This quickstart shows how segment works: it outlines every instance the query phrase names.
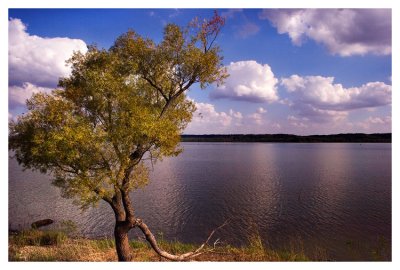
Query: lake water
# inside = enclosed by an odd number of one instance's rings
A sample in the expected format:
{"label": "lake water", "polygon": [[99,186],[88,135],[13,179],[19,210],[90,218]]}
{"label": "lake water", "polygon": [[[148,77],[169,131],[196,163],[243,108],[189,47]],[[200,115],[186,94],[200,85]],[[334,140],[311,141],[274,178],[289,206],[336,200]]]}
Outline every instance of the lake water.
{"label": "lake water", "polygon": [[[391,259],[391,144],[364,144],[318,143],[314,144],[246,143],[181,143],[185,151],[177,157],[169,158],[155,165],[151,174],[151,181],[146,187],[131,194],[136,207],[136,214],[144,220],[154,233],[165,239],[199,243],[206,239],[210,231],[229,219],[229,224],[216,234],[224,244],[247,245],[250,235],[259,235],[265,247],[280,248],[302,247],[305,253],[312,257],[316,250],[322,250],[330,260],[368,260],[384,252],[384,259]],[[114,216],[108,205],[100,202],[99,207],[81,212],[71,201],[60,197],[58,189],[50,185],[49,176],[29,171],[23,172],[14,159],[9,161],[9,225],[13,230],[29,227],[31,222],[39,219],[50,218],[57,221],[68,220],[74,221],[83,235],[89,237],[113,237]],[[132,231],[132,237],[140,237],[139,231]]]}

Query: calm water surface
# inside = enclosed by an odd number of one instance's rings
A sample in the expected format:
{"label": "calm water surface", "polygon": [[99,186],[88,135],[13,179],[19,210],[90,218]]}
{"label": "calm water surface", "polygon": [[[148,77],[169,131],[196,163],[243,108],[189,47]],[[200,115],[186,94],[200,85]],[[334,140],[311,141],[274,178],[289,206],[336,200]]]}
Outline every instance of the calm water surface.
{"label": "calm water surface", "polygon": [[[322,249],[330,260],[360,260],[371,259],[372,251],[390,248],[391,241],[391,144],[324,144],[208,143],[181,143],[185,151],[177,157],[167,159],[154,165],[150,185],[131,194],[136,206],[136,215],[144,219],[153,232],[162,235],[166,239],[200,243],[206,238],[211,230],[229,219],[231,223],[219,231],[218,236],[225,244],[244,245],[248,243],[249,235],[259,234],[265,247],[281,248],[302,245],[307,255]],[[23,172],[14,159],[9,161],[9,226],[14,229],[26,228],[34,220],[49,218],[59,221],[70,220],[75,221],[84,237],[112,237],[114,217],[108,205],[100,202],[99,207],[82,212],[69,200],[61,198],[58,189],[50,185],[49,176],[29,171]],[[139,231],[133,231],[131,237],[140,237]]]}

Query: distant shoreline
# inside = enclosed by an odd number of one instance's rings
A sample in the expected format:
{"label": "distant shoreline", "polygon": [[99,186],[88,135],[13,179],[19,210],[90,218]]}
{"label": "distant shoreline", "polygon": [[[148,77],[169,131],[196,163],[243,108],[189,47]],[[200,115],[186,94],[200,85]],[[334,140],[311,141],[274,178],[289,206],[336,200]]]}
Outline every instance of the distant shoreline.
{"label": "distant shoreline", "polygon": [[289,134],[219,134],[197,135],[181,135],[181,141],[184,142],[260,142],[283,143],[392,143],[392,133],[375,133],[371,134],[357,133],[348,133],[346,134],[316,135],[308,135],[304,136]]}

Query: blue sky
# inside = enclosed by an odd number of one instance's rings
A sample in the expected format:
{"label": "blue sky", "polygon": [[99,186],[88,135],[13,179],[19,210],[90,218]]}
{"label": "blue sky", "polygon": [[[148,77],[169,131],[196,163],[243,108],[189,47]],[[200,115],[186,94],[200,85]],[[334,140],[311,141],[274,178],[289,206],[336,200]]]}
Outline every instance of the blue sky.
{"label": "blue sky", "polygon": [[[198,86],[193,86],[187,96],[196,103],[197,109],[193,120],[184,133],[190,134],[241,133],[272,133],[323,134],[357,132],[391,132],[391,65],[391,12],[387,9],[331,10],[323,9],[288,10],[236,9],[221,9],[217,12],[227,20],[218,40],[224,58],[223,62],[231,75],[223,87],[211,86],[201,91]],[[14,119],[24,111],[24,101],[33,93],[40,91],[49,91],[56,86],[58,77],[68,75],[69,70],[63,63],[75,49],[85,51],[86,45],[93,44],[108,49],[116,38],[130,28],[156,41],[161,41],[163,28],[167,22],[184,26],[195,17],[209,18],[214,14],[212,9],[9,9],[9,118]]]}

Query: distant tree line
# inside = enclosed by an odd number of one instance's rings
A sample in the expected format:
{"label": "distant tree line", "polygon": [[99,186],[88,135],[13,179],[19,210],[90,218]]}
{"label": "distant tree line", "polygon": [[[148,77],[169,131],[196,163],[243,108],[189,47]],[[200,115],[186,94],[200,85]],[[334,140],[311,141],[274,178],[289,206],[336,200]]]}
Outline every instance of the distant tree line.
{"label": "distant tree line", "polygon": [[219,135],[215,134],[205,135],[181,135],[181,142],[269,142],[292,143],[368,143],[391,143],[392,133],[376,133],[372,134],[356,133],[349,133],[347,134],[317,135],[311,135],[303,136],[288,134],[227,134]]}

